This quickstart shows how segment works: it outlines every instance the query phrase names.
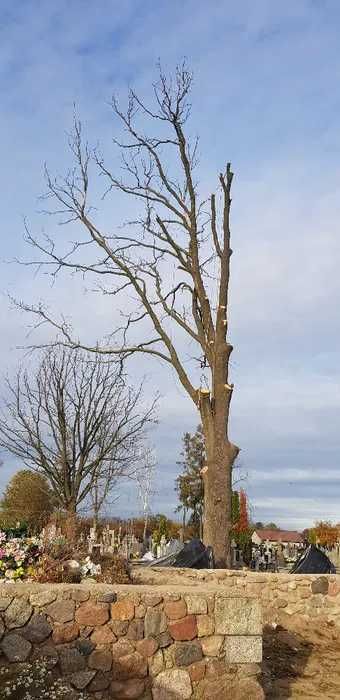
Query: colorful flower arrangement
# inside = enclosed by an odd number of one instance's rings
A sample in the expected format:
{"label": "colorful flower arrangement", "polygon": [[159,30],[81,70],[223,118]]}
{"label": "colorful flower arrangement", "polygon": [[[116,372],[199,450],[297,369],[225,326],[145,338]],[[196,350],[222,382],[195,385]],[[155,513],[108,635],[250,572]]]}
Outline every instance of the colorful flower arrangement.
{"label": "colorful flower arrangement", "polygon": [[0,530],[0,580],[11,581],[21,580],[30,577],[33,571],[34,566],[41,554],[42,549],[41,544],[38,538],[19,538],[7,539],[7,534]]}

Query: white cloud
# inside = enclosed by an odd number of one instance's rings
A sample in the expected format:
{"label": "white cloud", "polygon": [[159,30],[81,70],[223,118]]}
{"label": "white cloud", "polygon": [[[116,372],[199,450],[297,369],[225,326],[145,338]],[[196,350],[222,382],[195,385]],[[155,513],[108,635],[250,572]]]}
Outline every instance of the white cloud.
{"label": "white cloud", "polygon": [[255,520],[258,520],[258,514],[265,514],[265,520],[274,520],[281,526],[298,527],[302,529],[306,527],[311,527],[315,521],[322,520],[329,520],[335,523],[340,522],[340,511],[338,501],[329,499],[325,505],[322,498],[318,499],[271,496],[270,498],[260,498],[254,501],[253,505],[255,513]]}
{"label": "white cloud", "polygon": [[280,483],[285,484],[286,482],[294,484],[299,482],[303,484],[311,481],[324,483],[325,481],[332,482],[336,482],[340,481],[340,473],[337,466],[332,469],[323,469],[319,470],[314,467],[309,468],[288,468],[283,470],[273,471],[266,471],[259,469],[249,470],[248,474],[249,480],[256,482],[256,484],[261,484],[261,482],[267,482],[275,484]]}

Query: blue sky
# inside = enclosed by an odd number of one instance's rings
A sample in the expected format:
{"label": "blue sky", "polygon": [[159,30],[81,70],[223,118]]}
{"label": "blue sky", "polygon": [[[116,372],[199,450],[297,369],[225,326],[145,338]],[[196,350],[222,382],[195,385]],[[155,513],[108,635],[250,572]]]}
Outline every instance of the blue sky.
{"label": "blue sky", "polygon": [[[0,125],[1,259],[28,254],[22,241],[22,216],[27,216],[34,230],[50,229],[51,223],[38,216],[37,197],[44,191],[43,165],[46,160],[52,171],[63,173],[69,164],[66,142],[75,102],[90,141],[108,147],[114,128],[108,102],[113,91],[125,95],[129,84],[148,97],[159,57],[167,69],[186,56],[195,74],[190,129],[200,135],[202,193],[211,191],[226,161],[231,159],[235,175],[232,227],[233,245],[230,336],[234,346],[232,371],[235,388],[230,436],[241,446],[241,464],[255,519],[276,521],[283,526],[303,527],[321,517],[340,521],[340,430],[340,319],[339,308],[340,286],[340,61],[339,42],[340,8],[337,1],[316,0],[282,3],[262,0],[218,1],[186,0],[167,2],[127,0],[123,3],[105,0],[94,3],[72,0],[49,3],[30,0],[15,3],[3,0],[0,7]],[[1,330],[1,372],[12,372],[23,355],[14,348],[25,343],[28,320],[8,307],[6,291],[28,300],[46,299],[56,311],[66,307],[83,338],[94,337],[113,326],[116,311],[64,275],[52,289],[44,275],[4,264],[1,268],[0,326]],[[161,387],[160,423],[153,437],[158,457],[157,510],[171,513],[176,504],[173,487],[181,433],[196,426],[198,417],[172,375],[158,365],[129,366],[132,378],[146,373],[150,393]],[[110,226],[117,222],[124,206],[122,202],[112,209],[106,204],[103,215]],[[136,508],[134,493],[125,492],[116,508],[133,513]],[[0,486],[5,483],[16,464],[6,456],[0,472]]]}

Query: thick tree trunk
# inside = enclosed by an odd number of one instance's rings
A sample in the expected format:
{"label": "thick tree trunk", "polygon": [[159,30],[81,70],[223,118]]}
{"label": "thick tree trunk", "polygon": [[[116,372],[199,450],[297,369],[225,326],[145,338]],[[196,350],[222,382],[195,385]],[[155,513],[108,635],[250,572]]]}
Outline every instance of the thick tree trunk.
{"label": "thick tree trunk", "polygon": [[216,441],[211,454],[207,453],[207,469],[204,482],[204,510],[203,539],[205,544],[213,548],[215,563],[216,568],[231,568],[231,552],[230,548],[232,520],[231,515],[232,468],[234,459],[228,446],[223,442]]}
{"label": "thick tree trunk", "polygon": [[203,538],[204,544],[213,548],[215,563],[216,568],[231,568],[232,495],[232,471],[233,465],[239,451],[237,447],[228,440],[227,431],[230,399],[231,395],[227,384],[223,383],[216,401],[212,401],[208,391],[201,392],[200,399],[200,409],[205,440],[206,464],[203,470],[204,486],[204,509]]}
{"label": "thick tree trunk", "polygon": [[63,529],[63,533],[66,538],[68,543],[75,543],[76,539],[77,528],[76,509],[76,503],[74,499],[71,499],[66,505],[66,518],[64,522]]}
{"label": "thick tree trunk", "polygon": [[76,503],[73,499],[67,503],[66,507],[66,511],[69,516],[75,516],[76,512]]}

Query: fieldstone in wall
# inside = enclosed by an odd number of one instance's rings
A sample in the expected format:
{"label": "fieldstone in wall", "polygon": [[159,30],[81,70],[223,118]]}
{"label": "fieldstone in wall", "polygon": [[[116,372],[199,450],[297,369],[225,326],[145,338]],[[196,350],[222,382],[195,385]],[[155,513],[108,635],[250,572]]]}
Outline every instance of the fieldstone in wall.
{"label": "fieldstone in wall", "polygon": [[106,623],[109,619],[109,608],[108,604],[102,603],[97,604],[93,602],[89,601],[82,604],[80,606],[77,610],[75,616],[76,621],[81,625],[90,626],[100,626]]}
{"label": "fieldstone in wall", "polygon": [[117,594],[112,592],[108,592],[103,594],[98,597],[98,602],[111,604],[117,601]]}
{"label": "fieldstone in wall", "polygon": [[149,658],[148,664],[149,674],[153,677],[154,677],[160,673],[164,668],[164,661],[163,654],[162,650],[158,650],[153,656]]}
{"label": "fieldstone in wall", "polygon": [[52,632],[52,627],[47,620],[45,615],[39,614],[37,613],[32,616],[26,628],[22,631],[22,635],[29,641],[33,643],[40,643],[44,641],[49,637]]}
{"label": "fieldstone in wall", "polygon": [[204,678],[206,670],[206,663],[204,659],[200,661],[192,664],[187,669],[189,673],[191,681],[196,683],[200,681]]}
{"label": "fieldstone in wall", "polygon": [[196,618],[198,633],[198,637],[210,636],[214,634],[214,621],[213,617],[209,615],[204,614],[202,615],[197,615]]}
{"label": "fieldstone in wall", "polygon": [[192,695],[192,686],[190,676],[187,671],[180,669],[172,669],[161,672],[155,679],[153,686],[153,700],[189,700]]}
{"label": "fieldstone in wall", "polygon": [[225,658],[228,663],[260,663],[262,660],[262,638],[259,636],[231,636],[225,638]]}
{"label": "fieldstone in wall", "polygon": [[114,660],[118,660],[119,659],[123,656],[133,653],[134,649],[134,646],[128,640],[124,639],[120,639],[114,644],[113,645],[111,649],[112,655]]}
{"label": "fieldstone in wall", "polygon": [[47,606],[46,611],[49,616],[55,621],[59,623],[65,623],[74,620],[75,608],[75,602],[71,600],[59,600],[61,601],[56,601]]}
{"label": "fieldstone in wall", "polygon": [[59,651],[59,661],[61,669],[62,674],[66,675],[80,671],[86,670],[86,661],[84,656],[80,654],[79,650],[75,648],[64,648]]}
{"label": "fieldstone in wall", "polygon": [[89,656],[95,648],[95,644],[93,643],[91,639],[85,638],[79,638],[76,642],[75,646],[81,654],[85,656]]}
{"label": "fieldstone in wall", "polygon": [[154,608],[148,608],[145,616],[144,623],[144,633],[146,638],[152,637],[156,637],[167,630],[167,622],[165,614],[163,611],[152,609]]}
{"label": "fieldstone in wall", "polygon": [[220,635],[212,635],[212,636],[201,638],[201,644],[202,650],[205,656],[209,656],[210,657],[214,656],[219,657],[223,646],[224,636]]}
{"label": "fieldstone in wall", "polygon": [[207,601],[205,597],[196,595],[186,595],[185,598],[187,609],[188,614],[207,614]]}
{"label": "fieldstone in wall", "polygon": [[89,686],[88,691],[96,693],[105,690],[109,687],[112,679],[112,676],[110,672],[106,672],[98,671],[95,675]]}
{"label": "fieldstone in wall", "polygon": [[10,604],[5,611],[4,618],[7,629],[12,629],[22,627],[27,623],[31,616],[33,610],[30,604],[23,598],[14,598]]}
{"label": "fieldstone in wall", "polygon": [[134,617],[135,606],[133,601],[127,598],[126,598],[111,605],[111,616],[112,620],[125,621],[131,621]]}
{"label": "fieldstone in wall", "polygon": [[126,636],[128,639],[135,640],[135,641],[143,639],[144,633],[144,620],[140,619],[135,619],[130,622],[127,632]]}
{"label": "fieldstone in wall", "polygon": [[89,599],[90,595],[90,592],[83,589],[76,589],[73,591],[71,596],[74,601],[79,602],[85,602]]}
{"label": "fieldstone in wall", "polygon": [[163,599],[163,596],[159,594],[153,593],[151,594],[146,594],[143,599],[146,606],[149,607],[154,607],[161,603]]}
{"label": "fieldstone in wall", "polygon": [[23,638],[23,637],[13,632],[6,635],[3,639],[0,646],[1,649],[4,654],[9,662],[22,662],[26,661],[30,654],[32,647],[31,643]]}
{"label": "fieldstone in wall", "polygon": [[265,700],[264,692],[260,684],[255,680],[251,678],[239,680],[230,691],[232,692],[231,697],[235,700]]}
{"label": "fieldstone in wall", "polygon": [[99,627],[95,628],[91,635],[91,642],[95,645],[100,645],[111,644],[116,643],[117,639],[111,629],[106,625]]}
{"label": "fieldstone in wall", "polygon": [[225,675],[226,671],[226,663],[224,659],[218,659],[211,657],[206,657],[206,678],[209,678],[213,680],[217,679]]}
{"label": "fieldstone in wall", "polygon": [[[332,597],[337,596],[340,591],[340,587],[338,582],[334,581],[330,581],[329,584],[328,591],[328,595]],[[311,595],[311,591],[306,591],[304,596],[301,595],[301,597],[308,597],[308,594]]]}
{"label": "fieldstone in wall", "polygon": [[157,636],[157,641],[160,648],[165,648],[172,644],[173,640],[171,636],[168,631],[166,631],[161,633],[161,634]]}
{"label": "fieldstone in wall", "polygon": [[74,673],[67,677],[67,678],[74,687],[79,690],[84,690],[90,683],[96,675],[96,671],[81,671]]}
{"label": "fieldstone in wall", "polygon": [[142,603],[136,606],[135,607],[135,618],[138,619],[144,619],[146,611],[146,606]]}
{"label": "fieldstone in wall", "polygon": [[52,638],[55,644],[62,644],[71,642],[77,638],[79,634],[79,626],[74,621],[70,623],[60,624],[56,623],[54,627],[53,632]]}
{"label": "fieldstone in wall", "polygon": [[146,659],[142,655],[135,651],[130,654],[126,655],[120,657],[118,663],[113,661],[112,674],[114,680],[121,680],[133,678],[142,678],[146,676],[148,668]]}
{"label": "fieldstone in wall", "polygon": [[196,617],[193,615],[189,615],[182,619],[169,622],[169,631],[174,640],[179,641],[189,641],[195,638],[197,635],[198,630],[197,629]]}
{"label": "fieldstone in wall", "polygon": [[258,635],[262,634],[261,608],[258,600],[247,598],[234,598],[217,596],[215,603],[215,631],[217,634],[234,635]]}
{"label": "fieldstone in wall", "polygon": [[114,620],[110,620],[109,624],[110,628],[115,636],[117,637],[121,637],[125,635],[127,631],[129,625],[129,621]]}
{"label": "fieldstone in wall", "polygon": [[13,597],[1,597],[0,600],[0,612],[2,612],[6,610],[12,601],[13,599]]}
{"label": "fieldstone in wall", "polygon": [[88,664],[91,669],[100,670],[104,672],[109,671],[112,665],[112,656],[111,651],[104,648],[97,648],[90,655],[88,660]]}
{"label": "fieldstone in wall", "polygon": [[329,585],[328,579],[325,577],[320,577],[313,581],[311,585],[311,590],[313,594],[322,594],[326,595],[328,593]]}
{"label": "fieldstone in wall", "polygon": [[149,639],[144,639],[137,642],[136,646],[136,650],[143,656],[146,657],[150,657],[154,655],[158,648],[158,642],[153,638],[147,638]]}
{"label": "fieldstone in wall", "polygon": [[188,666],[193,663],[200,661],[202,658],[202,649],[201,645],[197,642],[175,642],[173,649],[173,655],[174,665],[179,666]]}
{"label": "fieldstone in wall", "polygon": [[111,689],[112,697],[118,700],[138,700],[142,695],[144,691],[145,685],[143,680],[137,679],[131,679],[123,682],[115,681],[111,684]]}
{"label": "fieldstone in wall", "polygon": [[47,590],[42,591],[34,594],[31,594],[30,599],[30,603],[35,607],[42,607],[46,606],[50,604],[56,600],[57,596],[56,592]]}
{"label": "fieldstone in wall", "polygon": [[165,615],[171,620],[175,620],[183,618],[187,615],[187,608],[186,604],[184,600],[181,599],[177,601],[169,601],[165,603],[164,608]]}

